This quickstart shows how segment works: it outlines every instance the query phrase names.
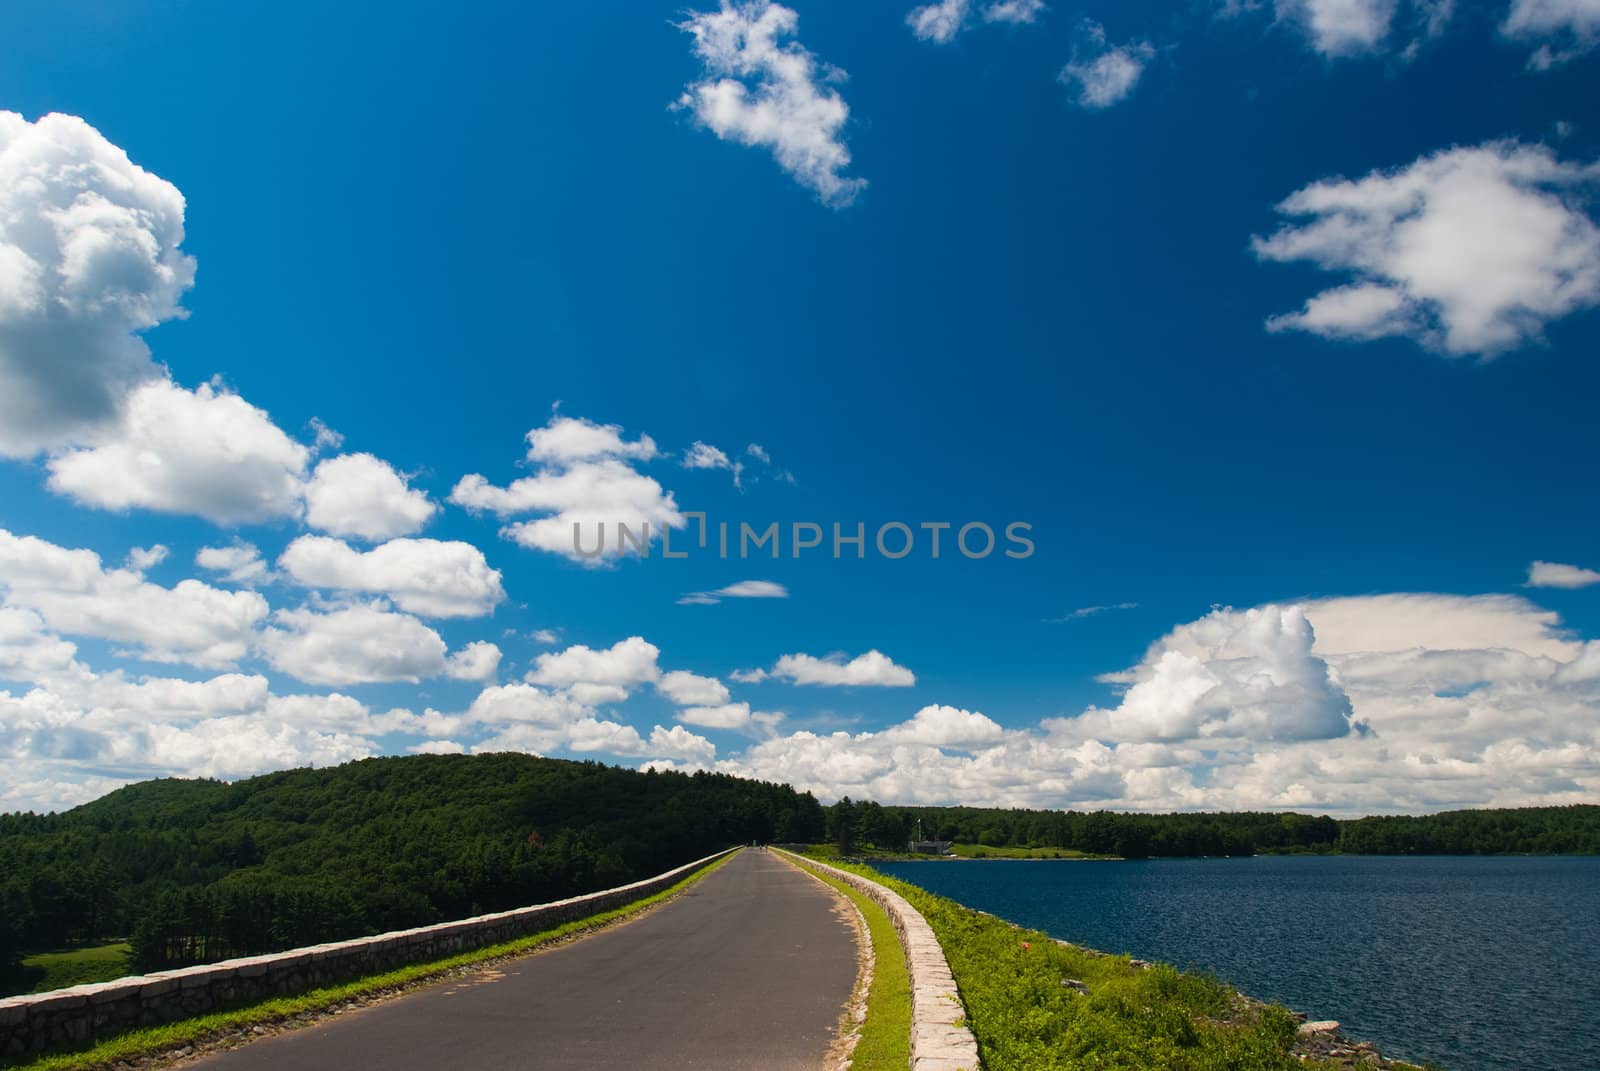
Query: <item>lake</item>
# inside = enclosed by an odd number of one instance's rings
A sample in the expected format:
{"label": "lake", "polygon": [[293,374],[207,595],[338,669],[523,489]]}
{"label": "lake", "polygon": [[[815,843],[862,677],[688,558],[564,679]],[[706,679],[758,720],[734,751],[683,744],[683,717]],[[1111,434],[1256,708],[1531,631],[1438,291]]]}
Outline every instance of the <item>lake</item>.
{"label": "lake", "polygon": [[1600,857],[1395,857],[1327,856],[1092,862],[1014,861],[881,863],[880,870],[945,896],[1080,945],[1211,972],[1258,998],[1276,1001],[1316,1019],[1338,1019],[1349,1037],[1375,1042],[1386,1056],[1439,1065],[1449,1071],[1523,1071],[1530,1068],[1600,1069]]}

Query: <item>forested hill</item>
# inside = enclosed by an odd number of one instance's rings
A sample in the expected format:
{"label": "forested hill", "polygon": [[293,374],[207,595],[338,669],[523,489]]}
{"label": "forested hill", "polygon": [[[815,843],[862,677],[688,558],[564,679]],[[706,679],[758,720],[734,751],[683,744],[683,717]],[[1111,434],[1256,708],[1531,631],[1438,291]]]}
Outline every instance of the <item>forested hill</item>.
{"label": "forested hill", "polygon": [[267,951],[439,921],[554,899],[649,876],[738,842],[821,839],[824,813],[815,798],[782,786],[705,773],[646,772],[516,754],[376,758],[332,768],[292,770],[235,782],[163,779],[133,785],[63,814],[0,814],[0,972],[21,954],[76,942],[132,936],[138,965],[146,968]]}

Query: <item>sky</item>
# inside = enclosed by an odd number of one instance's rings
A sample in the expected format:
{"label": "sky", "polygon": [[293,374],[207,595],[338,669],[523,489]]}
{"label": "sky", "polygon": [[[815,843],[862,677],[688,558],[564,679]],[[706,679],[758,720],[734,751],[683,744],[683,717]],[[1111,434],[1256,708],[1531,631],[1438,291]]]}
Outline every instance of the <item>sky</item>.
{"label": "sky", "polygon": [[7,6],[0,65],[0,810],[58,810],[150,776],[236,777],[386,754],[515,751],[784,780],[827,799],[1137,810],[1287,809],[1346,815],[1600,800],[1600,552],[1595,409],[1600,392],[1600,5],[1594,0],[1238,0],[1069,4],[1022,0],[585,5],[351,5],[24,0]]}

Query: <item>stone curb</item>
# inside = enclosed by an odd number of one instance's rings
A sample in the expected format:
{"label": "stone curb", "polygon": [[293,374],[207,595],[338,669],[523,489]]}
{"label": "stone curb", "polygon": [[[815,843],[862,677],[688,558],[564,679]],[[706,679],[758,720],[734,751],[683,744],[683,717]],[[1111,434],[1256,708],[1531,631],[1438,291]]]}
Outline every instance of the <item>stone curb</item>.
{"label": "stone curb", "polygon": [[978,1047],[970,1028],[959,1024],[965,1013],[949,964],[935,935],[923,916],[904,898],[884,886],[850,872],[777,848],[771,849],[823,871],[862,892],[884,907],[900,936],[910,976],[912,999],[911,1045],[911,1071],[976,1071],[980,1066]]}
{"label": "stone curb", "polygon": [[158,1025],[276,997],[290,996],[371,974],[440,959],[539,932],[562,923],[611,910],[662,891],[735,849],[731,848],[664,873],[623,886],[543,904],[400,931],[52,991],[0,999],[0,1056],[10,1059],[84,1044],[140,1027]]}

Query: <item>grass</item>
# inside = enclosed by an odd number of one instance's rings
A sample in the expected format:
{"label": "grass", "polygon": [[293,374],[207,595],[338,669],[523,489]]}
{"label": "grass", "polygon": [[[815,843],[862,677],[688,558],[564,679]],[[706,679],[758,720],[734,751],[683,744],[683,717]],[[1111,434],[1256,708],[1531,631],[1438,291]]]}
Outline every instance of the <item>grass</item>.
{"label": "grass", "polygon": [[1087,853],[1071,849],[1051,847],[1001,847],[972,844],[956,843],[951,846],[951,852],[958,857],[977,859],[993,858],[1000,859],[1036,859],[1091,860],[1119,859],[1119,856]]}
{"label": "grass", "polygon": [[911,991],[909,974],[902,945],[886,910],[873,899],[834,877],[808,867],[808,871],[847,897],[861,912],[865,920],[874,956],[873,977],[868,991],[866,1015],[850,1063],[850,1071],[904,1071],[910,1062]]}
{"label": "grass", "polygon": [[[1127,957],[1106,955],[1056,942],[1042,932],[1025,929],[858,865],[843,866],[899,892],[926,917],[946,953],[987,1071],[1287,1071],[1306,1068],[1331,1069],[1338,1065],[1294,1055],[1297,1021],[1284,1008],[1250,1002],[1213,977],[1182,972],[1163,964],[1137,969]],[[1081,983],[1085,993],[1066,982]]]}
{"label": "grass", "polygon": [[106,1040],[81,1051],[44,1056],[21,1064],[0,1060],[0,1067],[29,1071],[95,1071],[113,1064],[204,1042],[251,1026],[282,1022],[295,1017],[318,1013],[355,998],[410,987],[457,969],[525,953],[579,933],[617,922],[678,894],[725,864],[735,853],[728,854],[659,893],[611,910],[566,923],[549,930],[439,960],[360,978],[344,984],[317,989],[298,996],[278,998],[160,1026],[134,1030]]}
{"label": "grass", "polygon": [[35,993],[82,984],[109,981],[126,976],[133,971],[129,955],[132,946],[124,942],[34,954],[23,959],[22,965],[30,991]]}

